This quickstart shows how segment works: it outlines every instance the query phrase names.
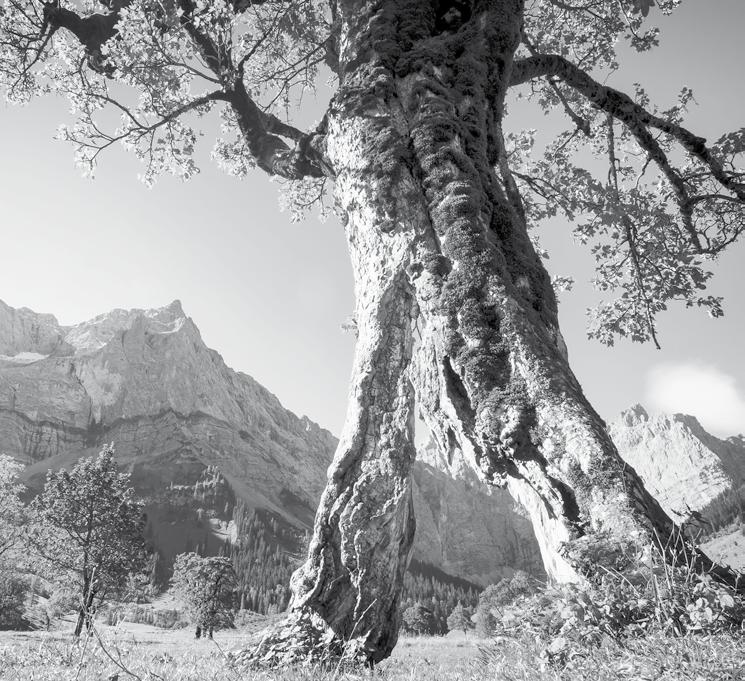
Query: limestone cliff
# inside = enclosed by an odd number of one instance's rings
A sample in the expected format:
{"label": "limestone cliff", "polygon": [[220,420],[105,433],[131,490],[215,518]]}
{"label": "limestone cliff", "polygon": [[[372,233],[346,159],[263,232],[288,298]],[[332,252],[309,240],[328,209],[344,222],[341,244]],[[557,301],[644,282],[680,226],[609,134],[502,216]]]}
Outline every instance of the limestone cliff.
{"label": "limestone cliff", "polygon": [[471,468],[466,466],[459,451],[454,452],[452,461],[447,461],[431,443],[418,450],[418,460],[413,470],[414,489],[417,529],[413,558],[439,566],[445,571],[483,585],[494,583],[520,569],[542,577],[543,571],[540,553],[529,519],[505,489],[490,487],[481,482]]}
{"label": "limestone cliff", "polygon": [[[115,442],[118,461],[131,470],[137,490],[148,499],[154,537],[169,555],[201,543],[213,547],[230,536],[229,509],[237,499],[301,531],[310,528],[337,440],[318,425],[283,408],[278,399],[248,375],[229,369],[218,353],[206,347],[196,326],[177,302],[156,310],[116,310],[74,326],[62,327],[52,315],[41,315],[24,308],[17,311],[0,302],[0,449],[27,464],[26,477],[32,486],[40,486],[47,469],[71,465],[79,456],[95,454],[104,443]],[[415,495],[419,529],[414,556],[455,575],[485,583],[517,567],[540,573],[540,557],[528,522],[514,512],[514,502],[502,491],[491,493],[472,479],[452,480],[445,465],[430,453],[416,466]],[[205,509],[186,502],[216,476],[227,483],[212,485],[216,491]],[[211,521],[206,525],[197,515],[207,512]]]}
{"label": "limestone cliff", "polygon": [[695,417],[681,414],[650,416],[640,404],[621,413],[621,417],[610,426],[611,436],[624,460],[636,469],[647,487],[671,516],[679,520],[686,520],[692,511],[701,511],[715,498],[724,492],[745,484],[745,444],[740,436],[722,440],[707,433]]}

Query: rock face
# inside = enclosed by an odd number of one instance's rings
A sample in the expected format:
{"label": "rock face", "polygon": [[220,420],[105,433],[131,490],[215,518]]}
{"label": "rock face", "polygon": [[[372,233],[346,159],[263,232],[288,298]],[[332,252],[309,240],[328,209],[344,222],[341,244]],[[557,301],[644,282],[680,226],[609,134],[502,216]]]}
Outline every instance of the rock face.
{"label": "rock face", "polygon": [[[72,465],[77,458],[96,454],[104,443],[115,442],[118,462],[129,468],[138,491],[151,501],[149,508],[156,540],[172,554],[201,543],[216,546],[230,534],[230,510],[237,499],[301,531],[309,530],[337,442],[331,433],[283,408],[278,399],[248,375],[229,369],[218,353],[206,347],[194,322],[185,315],[178,300],[156,310],[116,310],[72,327],[61,326],[53,316],[0,305],[0,448],[25,464],[28,484],[39,488],[48,469]],[[515,513],[512,499],[497,489],[493,494],[468,476],[452,481],[446,465],[430,453],[417,466],[415,476],[416,513],[420,524],[414,556],[455,575],[486,583],[517,568],[541,574],[540,558],[529,522]],[[228,485],[211,485],[209,537],[204,537],[203,525],[173,510],[190,494],[193,498],[215,476]]]}
{"label": "rock face", "polygon": [[27,308],[13,309],[0,300],[0,357],[7,360],[12,357],[17,361],[33,356],[48,355],[60,344],[63,332],[54,316],[49,314],[37,314]]}
{"label": "rock face", "polygon": [[[322,487],[322,475],[336,443],[332,435],[315,424],[284,409],[277,399],[249,376],[229,370],[218,354],[205,346],[194,323],[185,316],[178,301],[160,310],[118,310],[73,327],[59,327],[52,316],[40,314],[36,320],[27,309],[10,316],[16,330],[1,334],[9,341],[0,349],[6,358],[0,361],[0,440],[5,451],[27,464],[27,477],[36,484],[49,468],[68,465],[82,455],[91,455],[107,442],[115,442],[118,460],[130,468],[147,493],[168,485],[194,482],[206,466],[217,465],[237,494],[301,527],[313,516],[314,502]],[[17,356],[33,352],[40,356],[34,361],[20,363]],[[301,500],[292,506],[280,503],[283,496]]]}
{"label": "rock face", "polygon": [[413,485],[417,527],[414,551],[414,559],[439,566],[445,571],[483,585],[495,583],[520,568],[537,576],[544,576],[540,552],[530,521],[505,489],[488,487],[479,480],[471,468],[466,465],[460,452],[455,450],[452,460],[448,462],[435,446],[429,444],[418,451],[418,460],[413,470]]}
{"label": "rock face", "polygon": [[741,436],[722,440],[707,433],[695,417],[681,414],[650,416],[640,404],[620,414],[620,418],[610,426],[610,433],[622,456],[641,476],[647,488],[659,501],[668,514],[678,520],[686,520],[692,511],[701,511],[717,496],[745,483],[745,444]]}

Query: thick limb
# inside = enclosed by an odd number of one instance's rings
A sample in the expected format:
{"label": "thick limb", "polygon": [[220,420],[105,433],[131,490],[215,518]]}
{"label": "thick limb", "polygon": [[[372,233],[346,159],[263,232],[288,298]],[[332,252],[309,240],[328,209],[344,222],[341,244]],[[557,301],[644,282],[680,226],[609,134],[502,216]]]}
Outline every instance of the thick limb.
{"label": "thick limb", "polygon": [[[481,80],[478,68],[479,35],[475,32],[469,41],[470,51],[450,60],[448,72],[417,71],[402,76],[398,89],[408,121],[413,146],[415,177],[422,189],[429,220],[429,237],[418,240],[413,266],[418,274],[414,281],[423,330],[417,371],[420,407],[445,448],[458,446],[485,482],[505,484],[529,510],[549,574],[562,581],[579,579],[581,537],[600,536],[619,546],[669,537],[675,526],[643,486],[638,476],[619,456],[600,417],[589,404],[569,366],[559,332],[556,300],[549,279],[530,241],[523,216],[510,199],[509,183],[494,171],[495,161],[506,154],[499,135],[501,94],[510,86],[510,59],[520,38],[520,25],[510,13],[483,35],[484,62],[505,64]],[[736,578],[731,571],[715,568],[717,575],[733,585]],[[713,567],[704,554],[698,554],[701,568]]]}

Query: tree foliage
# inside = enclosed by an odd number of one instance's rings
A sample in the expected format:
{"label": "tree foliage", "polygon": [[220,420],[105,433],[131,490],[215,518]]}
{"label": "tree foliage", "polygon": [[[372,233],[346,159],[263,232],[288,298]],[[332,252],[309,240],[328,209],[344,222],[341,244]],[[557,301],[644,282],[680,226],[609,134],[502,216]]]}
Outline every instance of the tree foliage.
{"label": "tree foliage", "polygon": [[5,566],[0,566],[0,629],[18,629],[23,627],[24,621],[24,604],[27,592],[27,585],[22,577],[13,570]]}
{"label": "tree foliage", "polygon": [[23,467],[7,455],[0,455],[0,559],[18,544],[25,515],[24,506],[20,498],[23,487],[18,481],[18,475]]}
{"label": "tree foliage", "polygon": [[421,603],[416,603],[403,611],[402,626],[405,631],[419,635],[431,635],[435,633],[435,622],[432,611]]}
{"label": "tree foliage", "polygon": [[402,611],[418,603],[423,604],[432,612],[435,634],[444,634],[448,632],[447,617],[458,603],[463,603],[468,608],[474,608],[478,602],[480,589],[474,584],[447,574],[432,566],[413,559],[404,578],[401,606]]}
{"label": "tree foliage", "polygon": [[537,591],[539,582],[522,571],[516,571],[512,578],[504,578],[495,584],[487,586],[480,594],[476,611],[476,624],[479,635],[488,636],[492,634],[499,620],[505,607],[513,603],[522,597],[527,596]]}
{"label": "tree foliage", "polygon": [[463,631],[465,635],[473,625],[471,621],[471,612],[459,602],[451,612],[447,619],[447,626],[449,631]]}
{"label": "tree foliage", "polygon": [[233,610],[237,579],[231,560],[226,557],[202,557],[194,553],[184,553],[178,555],[175,562],[172,583],[174,590],[185,603],[197,630],[197,638],[203,632],[211,637],[214,629],[233,627],[234,610]]}
{"label": "tree foliage", "polygon": [[82,459],[70,470],[48,471],[44,489],[30,504],[36,519],[29,538],[31,545],[43,562],[60,575],[73,580],[79,599],[79,614],[76,635],[80,633],[83,621],[89,622],[94,608],[114,592],[126,585],[130,574],[141,570],[146,562],[146,548],[143,537],[144,519],[141,502],[135,500],[128,473],[120,473],[114,460],[114,447],[106,446],[97,457]]}
{"label": "tree foliage", "polygon": [[[619,66],[617,47],[622,41],[645,53],[658,44],[659,29],[650,24],[653,7],[663,14],[673,13],[681,0],[576,0],[528,0],[525,4],[522,42],[512,68],[511,95],[527,96],[541,108],[563,111],[569,124],[539,157],[533,153],[535,134],[527,129],[508,135],[508,153],[496,163],[516,203],[534,225],[558,213],[575,222],[575,239],[589,247],[598,262],[595,283],[603,299],[591,312],[589,335],[609,345],[618,337],[657,342],[655,316],[674,301],[722,315],[722,298],[706,294],[711,261],[742,234],[745,191],[741,166],[745,142],[743,129],[725,134],[711,144],[684,127],[683,120],[693,93],[683,86],[677,104],[659,111],[640,86],[630,96],[601,83]],[[120,143],[144,162],[143,181],[151,183],[164,172],[187,178],[197,172],[193,151],[202,130],[216,128],[202,119],[214,110],[220,121],[212,156],[228,173],[243,177],[253,166],[290,182],[289,203],[293,213],[317,202],[334,170],[325,154],[325,123],[305,132],[291,122],[304,91],[314,88],[322,64],[335,71],[340,37],[335,1],[309,0],[286,1],[102,0],[47,2],[40,0],[4,0],[0,14],[0,84],[11,101],[24,102],[39,94],[54,93],[67,97],[77,120],[60,128],[59,137],[75,145],[78,162],[91,174],[103,150]],[[470,17],[470,2],[453,5],[460,22]]]}

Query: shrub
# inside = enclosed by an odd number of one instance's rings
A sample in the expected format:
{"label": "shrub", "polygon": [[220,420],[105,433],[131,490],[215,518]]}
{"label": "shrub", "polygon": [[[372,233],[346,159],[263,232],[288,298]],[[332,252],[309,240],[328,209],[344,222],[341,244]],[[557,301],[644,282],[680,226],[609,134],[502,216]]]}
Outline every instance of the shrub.
{"label": "shrub", "polygon": [[522,597],[535,592],[538,586],[538,582],[523,571],[516,571],[512,578],[503,578],[497,583],[486,587],[480,594],[475,618],[477,631],[482,637],[490,636],[496,631],[498,620],[502,617],[504,608]]}
{"label": "shrub", "polygon": [[14,629],[25,628],[24,617],[24,606],[27,590],[27,585],[20,576],[9,570],[0,568],[0,629]]}
{"label": "shrub", "polygon": [[434,635],[435,623],[432,611],[419,603],[416,603],[405,610],[402,615],[402,628],[409,633],[414,633],[418,635]]}
{"label": "shrub", "polygon": [[607,546],[594,539],[592,545],[572,546],[575,558],[579,549],[581,560],[592,561],[607,567],[594,573],[598,576],[594,582],[550,588],[528,596],[523,596],[505,607],[495,623],[495,633],[511,635],[530,632],[545,643],[548,657],[563,660],[608,637],[618,640],[659,634],[676,637],[692,634],[714,634],[727,633],[738,636],[745,632],[745,600],[732,589],[716,581],[710,574],[696,572],[692,560],[683,565],[674,567],[664,560],[665,547],[651,546],[640,552],[630,547]]}

